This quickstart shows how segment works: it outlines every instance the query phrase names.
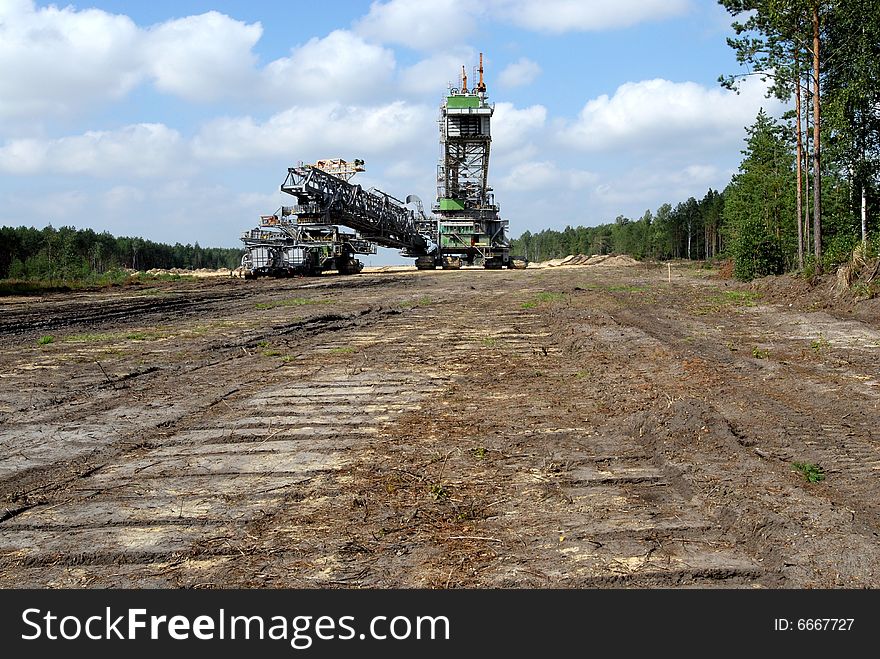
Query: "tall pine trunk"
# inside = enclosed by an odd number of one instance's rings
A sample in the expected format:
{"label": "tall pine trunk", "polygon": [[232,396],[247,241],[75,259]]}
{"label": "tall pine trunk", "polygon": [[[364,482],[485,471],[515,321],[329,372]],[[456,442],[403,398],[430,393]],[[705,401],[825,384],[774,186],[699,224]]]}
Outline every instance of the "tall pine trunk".
{"label": "tall pine trunk", "polygon": [[819,1],[815,0],[812,9],[813,43],[813,140],[814,144],[813,171],[813,235],[815,266],[817,275],[822,273],[821,217],[821,178],[820,119],[821,115],[820,96],[820,30]]}
{"label": "tall pine trunk", "polygon": [[804,233],[801,220],[803,209],[803,177],[802,164],[803,152],[801,98],[800,57],[800,51],[798,47],[795,51],[795,84],[796,106],[796,145],[797,173],[796,196],[796,214],[798,229],[798,264],[799,270],[804,271]]}

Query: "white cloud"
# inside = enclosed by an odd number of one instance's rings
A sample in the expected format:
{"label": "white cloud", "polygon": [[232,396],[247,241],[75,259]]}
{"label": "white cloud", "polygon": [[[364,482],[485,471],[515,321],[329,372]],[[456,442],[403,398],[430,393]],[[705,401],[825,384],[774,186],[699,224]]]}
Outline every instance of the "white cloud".
{"label": "white cloud", "polygon": [[547,115],[547,109],[541,105],[533,105],[519,110],[510,102],[498,102],[495,106],[495,110],[492,121],[493,142],[509,147],[523,142],[534,132],[544,127]]}
{"label": "white cloud", "polygon": [[179,173],[185,169],[184,147],[179,133],[161,124],[144,124],[129,125],[116,131],[90,131],[80,135],[48,140],[34,139],[11,140],[0,148],[0,171],[9,174],[23,175],[53,173],[107,177],[153,177]]}
{"label": "white cloud", "polygon": [[503,88],[510,88],[527,85],[534,81],[541,72],[541,67],[536,63],[524,57],[510,64],[502,70],[498,77],[498,83]]}
{"label": "white cloud", "polygon": [[77,11],[69,7],[61,9],[51,6],[35,10],[32,2],[19,0],[9,3],[4,0],[0,14],[0,97],[0,117],[29,118],[35,115],[60,115],[82,106],[121,97],[137,84],[142,75],[139,66],[138,29],[128,17],[114,15],[95,9]]}
{"label": "white cloud", "polygon": [[559,168],[554,161],[531,161],[521,163],[515,166],[507,176],[502,179],[503,186],[512,191],[550,190],[564,187],[573,190],[581,189],[595,183],[598,179],[597,174],[584,170],[568,170]]}
{"label": "white cloud", "polygon": [[506,20],[526,29],[556,33],[572,31],[595,31],[627,27],[643,22],[667,18],[679,15],[690,9],[691,0],[616,0],[612,3],[605,0],[491,0],[495,18]]}
{"label": "white cloud", "polygon": [[253,83],[256,57],[251,50],[261,37],[263,29],[259,23],[248,25],[215,11],[211,11],[204,14],[167,21],[151,28],[142,35],[145,68],[154,80],[158,90],[190,100],[207,101],[226,96],[233,96],[247,90]]}
{"label": "white cloud", "polygon": [[388,91],[397,66],[392,52],[345,30],[337,30],[322,38],[314,38],[261,69],[253,49],[263,34],[261,23],[247,24],[215,11],[169,20],[142,30],[130,18],[95,9],[81,10],[54,7],[36,8],[31,2],[20,1],[2,6],[0,22],[0,117],[34,120],[62,116],[123,97],[140,83],[152,83],[156,90],[191,101],[208,102],[223,98],[256,99],[280,105],[295,101],[346,102],[371,100]]}
{"label": "white cloud", "polygon": [[213,160],[241,161],[270,156],[308,160],[330,157],[357,158],[380,153],[394,153],[395,149],[412,146],[433,138],[434,113],[431,108],[398,101],[386,105],[371,107],[346,106],[336,103],[310,107],[294,107],[271,117],[262,124],[249,117],[219,119],[205,125],[193,141],[196,157]]}
{"label": "white cloud", "polygon": [[498,102],[495,106],[495,110],[492,121],[492,145],[491,158],[495,165],[518,161],[532,157],[537,148],[530,142],[543,132],[546,123],[547,109],[541,105],[534,105],[519,110],[510,102]]}
{"label": "white cloud", "polygon": [[396,66],[393,52],[377,45],[370,44],[351,32],[337,29],[324,38],[314,38],[293,50],[290,56],[273,61],[265,69],[263,73],[267,93],[274,99],[300,103],[308,100],[344,102],[376,97],[386,90]]}
{"label": "white cloud", "polygon": [[0,116],[33,118],[61,116],[97,104],[122,97],[143,81],[152,81],[158,90],[190,100],[208,100],[250,93],[257,79],[253,49],[263,30],[259,23],[249,25],[213,11],[200,15],[170,20],[146,29],[139,28],[128,16],[116,15],[97,9],[77,10],[71,6],[60,9],[54,6],[36,8],[32,2],[19,0],[11,4],[4,4],[0,20]]}
{"label": "white cloud", "polygon": [[60,226],[69,222],[78,227],[83,226],[82,218],[90,209],[90,195],[80,190],[56,190],[50,189],[37,192],[25,192],[0,193],[0,226],[17,226],[24,225],[36,227],[44,227],[49,225]]}
{"label": "white cloud", "polygon": [[480,21],[492,19],[515,24],[528,30],[555,33],[574,31],[595,31],[628,27],[639,23],[677,16],[689,11],[693,0],[617,0],[611,3],[604,0],[487,0],[480,2],[461,0],[392,0],[380,1],[371,2],[370,12],[356,23],[355,28],[361,35],[386,43],[394,43],[420,50],[432,50],[461,43],[474,33]]}
{"label": "white cloud", "polygon": [[660,79],[629,83],[619,86],[613,96],[603,95],[587,102],[576,121],[563,126],[557,136],[561,142],[589,151],[605,151],[621,149],[659,153],[687,151],[705,153],[721,145],[734,146],[742,139],[743,127],[752,124],[760,106],[776,113],[782,105],[764,97],[765,84],[757,80],[747,81],[739,94],[719,88],[708,88],[693,82],[677,83]]}
{"label": "white cloud", "polygon": [[[699,199],[705,195],[709,188],[722,189],[730,179],[731,172],[712,164],[698,163],[674,168],[631,168],[614,176],[608,177],[594,189],[593,200],[596,207],[602,209],[606,216],[622,213],[627,216],[634,218],[642,213],[645,208],[654,205],[653,210],[661,203],[667,202],[674,205],[692,196]],[[638,186],[633,186],[632,181],[638,181]]]}
{"label": "white cloud", "polygon": [[367,15],[358,21],[355,26],[356,31],[366,37],[386,43],[394,43],[420,50],[429,50],[461,43],[474,32],[476,25],[476,15],[479,10],[473,3],[465,0],[389,0],[385,2],[373,2]]}
{"label": "white cloud", "polygon": [[146,194],[142,189],[128,185],[121,185],[113,187],[102,193],[101,198],[102,205],[108,212],[130,212],[135,204],[140,204],[146,199]]}
{"label": "white cloud", "polygon": [[432,95],[439,99],[447,92],[447,85],[458,87],[458,78],[462,65],[467,65],[475,61],[475,53],[473,49],[468,47],[457,47],[429,57],[420,61],[413,65],[402,70],[400,76],[401,91],[408,94],[419,95]]}

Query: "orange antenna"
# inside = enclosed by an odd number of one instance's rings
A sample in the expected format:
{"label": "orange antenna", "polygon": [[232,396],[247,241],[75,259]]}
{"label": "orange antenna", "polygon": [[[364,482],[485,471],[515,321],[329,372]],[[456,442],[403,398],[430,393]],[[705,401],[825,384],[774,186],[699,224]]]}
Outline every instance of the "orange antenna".
{"label": "orange antenna", "polygon": [[483,67],[483,53],[480,53],[479,63],[479,81],[476,89],[478,92],[485,93],[486,91],[486,86],[483,77],[484,70]]}
{"label": "orange antenna", "polygon": [[468,89],[467,82],[467,76],[466,72],[465,67],[466,66],[462,65],[462,91],[463,93],[467,93]]}

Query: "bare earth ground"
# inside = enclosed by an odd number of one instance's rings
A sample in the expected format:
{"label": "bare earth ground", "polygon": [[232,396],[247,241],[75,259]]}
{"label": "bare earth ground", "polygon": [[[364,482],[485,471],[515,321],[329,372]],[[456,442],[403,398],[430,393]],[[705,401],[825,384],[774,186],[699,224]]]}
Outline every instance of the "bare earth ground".
{"label": "bare earth ground", "polygon": [[[754,290],[698,270],[654,268],[586,266],[502,271],[378,272],[347,277],[246,281],[230,278],[150,284],[107,292],[0,301],[0,587],[807,587],[880,587],[880,431],[878,425],[880,327],[874,306],[822,308],[822,299],[766,281]],[[810,484],[792,462],[822,465],[827,479]]]}

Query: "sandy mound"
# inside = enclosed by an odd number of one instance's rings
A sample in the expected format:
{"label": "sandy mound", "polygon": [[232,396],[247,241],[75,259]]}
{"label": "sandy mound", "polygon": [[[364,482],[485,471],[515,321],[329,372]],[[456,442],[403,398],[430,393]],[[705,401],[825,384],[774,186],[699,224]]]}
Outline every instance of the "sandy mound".
{"label": "sandy mound", "polygon": [[534,265],[537,267],[585,266],[601,265],[602,266],[631,266],[640,264],[637,260],[627,255],[593,255],[589,256],[582,254],[570,255],[560,259],[555,259]]}
{"label": "sandy mound", "polygon": [[232,275],[232,270],[225,268],[213,269],[205,268],[201,268],[193,270],[181,268],[173,268],[169,269],[159,268],[155,268],[146,271],[146,274],[151,276],[174,275],[201,277],[210,277],[221,276],[228,277]]}

